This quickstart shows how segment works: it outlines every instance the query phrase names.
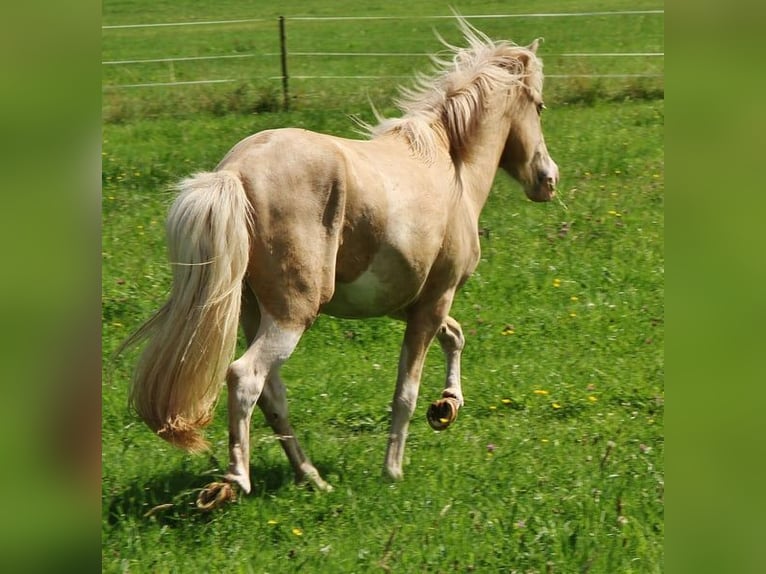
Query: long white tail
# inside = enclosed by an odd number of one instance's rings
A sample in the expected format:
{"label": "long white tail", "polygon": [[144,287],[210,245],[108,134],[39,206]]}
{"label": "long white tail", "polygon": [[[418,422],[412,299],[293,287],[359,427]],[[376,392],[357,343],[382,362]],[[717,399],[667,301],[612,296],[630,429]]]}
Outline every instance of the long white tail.
{"label": "long white tail", "polygon": [[229,363],[235,350],[241,301],[242,282],[247,268],[249,252],[249,233],[252,225],[250,205],[238,174],[225,171],[197,174],[179,184],[180,193],[169,211],[167,222],[168,252],[173,271],[173,281],[169,301],[129,340],[128,345],[147,338],[147,342],[136,368],[130,394],[130,403],[140,417],[162,438],[179,447],[192,452],[203,450],[208,447],[199,430],[209,423]]}

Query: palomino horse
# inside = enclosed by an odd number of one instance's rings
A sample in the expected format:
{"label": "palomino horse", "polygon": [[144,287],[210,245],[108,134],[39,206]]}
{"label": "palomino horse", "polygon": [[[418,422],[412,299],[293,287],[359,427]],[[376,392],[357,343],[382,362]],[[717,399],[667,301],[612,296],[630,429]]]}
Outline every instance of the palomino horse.
{"label": "palomino horse", "polygon": [[[320,312],[351,319],[387,315],[407,322],[398,368],[384,473],[400,480],[408,426],[414,411],[426,350],[436,337],[448,362],[443,397],[428,408],[429,423],[439,431],[454,421],[463,402],[459,364],[465,340],[459,323],[449,315],[454,295],[478,265],[480,253],[478,219],[499,166],[519,182],[530,200],[550,201],[559,177],[558,168],[549,155],[541,129],[543,74],[536,41],[528,47],[493,41],[460,20],[467,48],[450,47],[451,60],[435,60],[437,71],[403,94],[399,104],[404,115],[369,126],[370,139],[359,141],[288,128],[258,132],[235,145],[213,172],[197,174],[180,183],[180,193],[168,213],[167,232],[173,281],[169,300],[131,339],[149,339],[136,368],[130,398],[133,408],[160,437],[191,452],[207,447],[198,430],[209,422],[225,377],[228,389],[230,459],[225,488],[237,485],[249,493],[250,418],[256,403],[278,437],[298,479],[307,479],[320,489],[330,489],[303,451],[288,418],[286,395],[279,369]],[[230,365],[240,322],[250,347]]]}

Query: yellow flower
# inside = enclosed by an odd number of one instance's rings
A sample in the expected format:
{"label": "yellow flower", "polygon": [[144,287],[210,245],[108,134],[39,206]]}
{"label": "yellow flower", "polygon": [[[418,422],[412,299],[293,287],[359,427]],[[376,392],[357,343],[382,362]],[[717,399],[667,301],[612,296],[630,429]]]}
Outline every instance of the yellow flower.
{"label": "yellow flower", "polygon": [[494,405],[490,405],[489,408],[491,410],[496,410],[497,407]]}
{"label": "yellow flower", "polygon": [[573,295],[573,296],[570,297],[570,300],[574,302],[578,301],[579,299],[578,297]]}
{"label": "yellow flower", "polygon": [[533,393],[539,395],[548,395],[550,391],[539,389],[535,390],[534,389]]}
{"label": "yellow flower", "polygon": [[278,522],[278,521],[271,519],[267,521],[267,523],[268,525],[273,526],[279,523]]}
{"label": "yellow flower", "polygon": [[296,527],[292,529],[292,533],[296,536],[303,536],[303,531],[299,528]]}
{"label": "yellow flower", "polygon": [[512,400],[507,398],[505,398],[500,401],[504,404],[507,405],[512,403]]}
{"label": "yellow flower", "polygon": [[557,278],[554,278],[553,281],[553,286],[558,288],[559,287],[561,286],[561,279]]}
{"label": "yellow flower", "polygon": [[575,318],[577,317],[577,313],[575,312],[570,312],[569,314],[570,318]]}
{"label": "yellow flower", "polygon": [[598,397],[591,395],[587,397],[590,402],[596,402]]}
{"label": "yellow flower", "polygon": [[555,402],[551,404],[554,409],[560,409],[561,407],[562,406],[558,403]]}

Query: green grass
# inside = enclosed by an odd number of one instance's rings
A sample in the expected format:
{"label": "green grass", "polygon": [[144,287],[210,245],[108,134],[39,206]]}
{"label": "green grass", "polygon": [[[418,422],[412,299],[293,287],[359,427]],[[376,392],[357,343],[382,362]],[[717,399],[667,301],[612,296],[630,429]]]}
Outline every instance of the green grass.
{"label": "green grass", "polygon": [[[116,360],[112,354],[125,336],[162,303],[170,285],[162,230],[173,181],[196,170],[210,169],[237,140],[260,129],[292,125],[353,137],[353,126],[346,113],[372,119],[360,88],[340,99],[307,86],[291,112],[231,113],[224,102],[218,113],[172,113],[151,101],[167,94],[159,90],[103,130],[103,442],[102,559],[105,572],[547,572],[660,572],[664,570],[664,251],[664,101],[651,91],[615,100],[603,92],[550,105],[543,121],[548,145],[562,172],[561,203],[532,204],[506,175],[499,175],[482,218],[482,263],[456,299],[452,314],[461,322],[468,341],[462,365],[466,404],[454,426],[442,434],[429,429],[424,411],[443,387],[444,363],[437,345],[431,349],[422,382],[421,399],[411,427],[402,482],[392,485],[380,480],[402,325],[391,320],[345,321],[321,316],[283,369],[294,425],[308,453],[336,490],[328,494],[294,485],[288,463],[258,414],[254,417],[251,468],[254,493],[219,511],[202,515],[192,507],[198,490],[227,466],[226,407],[223,399],[206,434],[214,446],[209,456],[186,456],[155,437],[126,410],[127,387],[134,354]],[[104,22],[115,23],[254,16],[239,3],[216,3],[199,13],[183,3],[154,3],[151,12],[135,8],[141,3],[104,3]],[[488,2],[458,6],[463,13],[500,11],[499,5]],[[435,46],[429,25],[413,35],[425,51]],[[343,40],[305,32],[305,48]],[[544,2],[528,11],[573,10],[567,2]],[[328,13],[332,3],[304,3],[300,13]],[[633,7],[637,4],[590,2],[579,8]],[[391,39],[389,32],[370,33],[369,47]],[[592,29],[566,32],[586,45]],[[419,13],[443,13],[441,5],[423,3]],[[546,49],[557,41],[556,30],[546,31]],[[118,49],[105,48],[104,60],[121,57]],[[399,14],[405,3],[377,8]],[[337,14],[362,10],[340,3]],[[195,96],[186,94],[191,111]]]}
{"label": "green grass", "polygon": [[[431,54],[442,49],[433,31],[454,43],[461,41],[454,21],[417,18],[450,14],[444,5],[434,2],[419,2],[415,14],[411,2],[397,1],[370,7],[364,3],[341,2],[328,4],[305,2],[288,3],[255,12],[247,3],[233,2],[207,6],[204,10],[183,7],[186,3],[154,4],[151,11],[135,11],[137,3],[105,2],[104,25],[231,20],[262,18],[258,21],[222,25],[146,28],[108,29],[102,33],[102,60],[107,62],[152,59],[250,55],[243,58],[146,63],[103,66],[104,117],[107,122],[126,121],[136,117],[194,115],[202,111],[220,115],[227,112],[254,113],[273,111],[282,107],[280,51],[277,15],[286,16],[291,108],[368,108],[368,99],[385,106],[396,92],[395,87],[415,72],[429,69],[428,56],[388,57],[300,56],[306,52],[354,52]],[[559,75],[663,74],[664,57],[570,57],[561,54],[584,53],[655,53],[664,51],[664,15],[650,14],[580,17],[476,19],[472,22],[492,37],[511,39],[524,45],[541,36],[546,39],[541,50],[549,77],[547,88],[549,101],[558,103],[609,98],[615,99],[655,97],[665,91],[663,78],[563,78]],[[579,12],[662,9],[657,0],[560,2],[549,1],[511,7],[502,2],[467,2],[456,5],[463,15],[551,12]],[[305,16],[403,15],[413,19],[336,21],[290,19]],[[236,80],[225,84],[114,89],[108,86],[202,80]],[[318,79],[314,76],[370,76],[362,79]]]}

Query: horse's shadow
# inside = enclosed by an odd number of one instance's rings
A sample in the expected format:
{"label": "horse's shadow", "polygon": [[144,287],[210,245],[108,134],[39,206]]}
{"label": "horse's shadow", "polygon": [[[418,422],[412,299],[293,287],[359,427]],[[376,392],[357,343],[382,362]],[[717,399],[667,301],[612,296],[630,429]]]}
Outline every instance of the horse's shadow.
{"label": "horse's shadow", "polygon": [[[111,526],[127,521],[150,523],[154,522],[169,526],[210,521],[216,514],[227,511],[232,505],[225,505],[214,512],[202,512],[197,506],[197,499],[201,491],[212,482],[221,480],[221,476],[201,474],[196,470],[182,469],[155,476],[145,482],[133,483],[127,488],[111,495],[105,495],[103,501],[107,521]],[[253,489],[250,495],[244,495],[240,490],[237,495],[238,501],[266,493],[272,493],[294,483],[294,476],[289,465],[255,466],[251,464],[250,470],[253,481]]]}

